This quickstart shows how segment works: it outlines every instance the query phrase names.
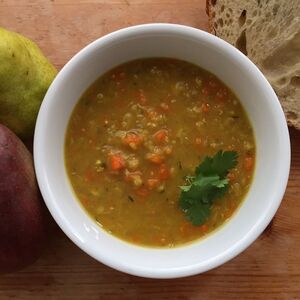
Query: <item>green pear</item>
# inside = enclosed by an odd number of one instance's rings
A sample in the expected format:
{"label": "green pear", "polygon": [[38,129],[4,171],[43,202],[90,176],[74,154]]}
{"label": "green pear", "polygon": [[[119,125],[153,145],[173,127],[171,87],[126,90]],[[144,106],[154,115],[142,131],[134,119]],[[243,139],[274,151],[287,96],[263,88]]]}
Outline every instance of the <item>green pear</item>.
{"label": "green pear", "polygon": [[36,44],[27,38],[19,34],[12,32],[0,27],[0,122],[8,127],[23,139],[29,138],[33,135],[37,116],[41,103],[47,90],[57,73],[56,69],[51,64],[45,57]]}

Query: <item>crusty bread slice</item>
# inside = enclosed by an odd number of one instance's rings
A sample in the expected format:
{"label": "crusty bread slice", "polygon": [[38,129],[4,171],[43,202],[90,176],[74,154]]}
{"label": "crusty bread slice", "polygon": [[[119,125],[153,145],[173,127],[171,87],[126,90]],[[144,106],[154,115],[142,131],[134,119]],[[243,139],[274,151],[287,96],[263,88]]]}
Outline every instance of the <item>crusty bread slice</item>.
{"label": "crusty bread slice", "polygon": [[235,46],[250,58],[262,71],[272,85],[280,100],[289,124],[300,129],[300,0],[207,0],[207,10],[211,32]]}

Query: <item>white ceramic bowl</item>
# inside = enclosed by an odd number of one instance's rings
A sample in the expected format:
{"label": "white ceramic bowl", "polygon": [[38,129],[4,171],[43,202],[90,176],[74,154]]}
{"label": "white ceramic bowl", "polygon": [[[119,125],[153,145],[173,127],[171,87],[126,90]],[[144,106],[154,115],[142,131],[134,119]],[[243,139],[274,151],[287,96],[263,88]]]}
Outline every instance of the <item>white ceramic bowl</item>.
{"label": "white ceramic bowl", "polygon": [[[34,159],[38,183],[47,206],[55,220],[70,239],[88,254],[104,264],[121,271],[139,276],[157,278],[171,278],[187,276],[207,271],[222,264],[236,256],[252,243],[262,232],[271,220],[279,206],[286,187],[290,164],[290,142],[285,118],[277,98],[270,85],[255,65],[235,48],[222,40],[205,32],[185,26],[169,24],[148,24],[123,29],[100,38],[86,47],[71,59],[59,73],[49,89],[42,104],[38,117],[34,141]],[[172,249],[156,249],[140,247],[124,242],[102,230],[83,210],[74,195],[66,173],[64,161],[64,144],[66,128],[73,108],[82,94],[101,74],[118,65],[131,60],[145,57],[173,57],[191,62],[215,74],[236,93],[248,114],[254,129],[257,147],[257,161],[254,179],[251,189],[241,207],[227,224],[208,237],[188,245]],[[89,153],[82,153],[83,157]]]}

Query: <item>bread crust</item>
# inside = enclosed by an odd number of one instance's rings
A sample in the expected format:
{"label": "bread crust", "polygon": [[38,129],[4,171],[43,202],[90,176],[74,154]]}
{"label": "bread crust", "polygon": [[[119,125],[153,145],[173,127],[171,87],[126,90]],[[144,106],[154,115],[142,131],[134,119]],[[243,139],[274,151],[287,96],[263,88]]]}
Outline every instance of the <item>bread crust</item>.
{"label": "bread crust", "polygon": [[288,6],[286,0],[272,0],[268,1],[248,0],[206,0],[206,12],[208,16],[209,28],[210,32],[232,44],[246,54],[260,69],[271,84],[279,99],[286,115],[288,124],[300,130],[300,0],[290,0]]}

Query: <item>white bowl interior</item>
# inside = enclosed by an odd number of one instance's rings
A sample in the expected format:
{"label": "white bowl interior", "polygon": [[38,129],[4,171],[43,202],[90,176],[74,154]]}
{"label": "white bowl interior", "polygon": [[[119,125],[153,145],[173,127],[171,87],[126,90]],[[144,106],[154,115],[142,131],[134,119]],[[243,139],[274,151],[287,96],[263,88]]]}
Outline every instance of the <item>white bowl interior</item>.
{"label": "white bowl interior", "polygon": [[[230,259],[246,248],[263,230],[276,212],[284,192],[288,176],[290,155],[289,140],[285,119],[278,101],[272,89],[257,68],[243,55],[225,42],[204,32],[184,26],[163,24],[152,24],[125,29],[106,36],[91,44],[73,58],[58,75],[48,91],[41,108],[36,128],[34,149],[36,170],[41,191],[48,207],[54,218],[69,237],[86,252],[103,263],[122,271],[146,277],[170,278],[190,275],[208,270]],[[66,128],[73,108],[84,91],[104,72],[124,62],[143,57],[173,57],[191,62],[215,74],[236,93],[247,112],[253,126],[256,138],[257,152],[256,172],[251,189],[237,214],[218,231],[206,238],[186,246],[172,249],[154,249],[135,246],[122,241],[106,233],[85,213],[74,195],[66,173],[64,161],[64,144]]]}

